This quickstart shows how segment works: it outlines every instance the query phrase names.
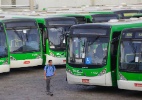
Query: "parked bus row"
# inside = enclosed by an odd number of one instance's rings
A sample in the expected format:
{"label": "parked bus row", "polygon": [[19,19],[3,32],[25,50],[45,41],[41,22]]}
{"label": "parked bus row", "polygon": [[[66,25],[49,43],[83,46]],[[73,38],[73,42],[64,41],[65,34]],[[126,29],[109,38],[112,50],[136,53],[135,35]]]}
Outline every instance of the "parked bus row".
{"label": "parked bus row", "polygon": [[[68,14],[60,14],[44,16],[17,15],[13,13],[14,14],[1,14],[0,16],[5,17],[1,19],[2,26],[1,24],[3,35],[5,35],[5,41],[3,40],[2,39],[4,39],[2,35],[1,40],[1,56],[2,54],[1,61],[1,68],[0,73],[7,72],[9,72],[11,67],[12,68],[30,67],[32,66],[45,65],[49,59],[52,59],[55,65],[65,65],[66,63],[66,55],[65,38],[65,34],[70,31],[69,30],[71,26],[82,22],[78,17],[75,17],[80,15],[85,17],[88,18],[88,22],[92,23],[93,22],[107,21],[111,19],[118,19],[118,16],[114,14],[109,12],[107,13],[100,12],[96,14],[86,14],[82,15],[81,14],[77,14],[74,16],[68,16]],[[7,27],[6,26],[8,22],[11,26]],[[6,56],[3,55],[3,52],[5,52]],[[87,23],[87,21],[85,22],[82,23]],[[7,62],[6,66],[5,62]],[[102,19],[101,17],[102,14]],[[77,21],[76,18],[78,19]],[[5,60],[2,59],[7,59]]]}
{"label": "parked bus row", "polygon": [[[96,11],[83,14],[79,12],[72,14],[65,13],[59,14],[47,14],[44,16],[38,14],[28,15],[12,14],[0,14],[3,17],[0,22],[1,26],[0,27],[1,32],[0,39],[0,73],[9,72],[11,68],[30,67],[32,66],[45,65],[49,59],[52,59],[54,65],[66,65],[67,81],[71,84],[99,85],[102,86],[117,86],[122,89],[138,90],[142,90],[141,57],[141,41],[142,23],[141,19],[134,18],[128,19],[131,17],[141,17],[141,14],[136,10],[122,10],[117,12],[111,11]],[[92,22],[94,24],[88,24]]]}

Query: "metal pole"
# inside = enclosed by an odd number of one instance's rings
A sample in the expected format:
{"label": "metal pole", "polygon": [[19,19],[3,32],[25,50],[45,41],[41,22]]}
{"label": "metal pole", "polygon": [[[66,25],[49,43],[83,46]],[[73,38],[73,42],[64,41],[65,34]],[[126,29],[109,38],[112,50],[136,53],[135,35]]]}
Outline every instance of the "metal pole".
{"label": "metal pole", "polygon": [[31,11],[35,10],[34,9],[34,1],[33,0],[29,0],[30,8]]}

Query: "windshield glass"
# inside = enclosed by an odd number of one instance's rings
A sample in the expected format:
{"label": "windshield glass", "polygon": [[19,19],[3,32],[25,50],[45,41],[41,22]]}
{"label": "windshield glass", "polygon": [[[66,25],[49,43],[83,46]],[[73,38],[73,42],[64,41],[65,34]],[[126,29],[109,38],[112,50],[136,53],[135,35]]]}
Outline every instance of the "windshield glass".
{"label": "windshield glass", "polygon": [[107,38],[96,36],[92,37],[76,37],[70,38],[69,42],[68,57],[68,62],[70,63],[79,64],[94,65],[105,65],[106,63],[107,52],[108,42],[108,38]]}
{"label": "windshield glass", "polygon": [[16,53],[17,52],[26,52],[39,51],[40,49],[40,45],[39,47],[40,43],[40,39],[38,29],[34,28],[26,29],[27,28],[21,29],[13,29],[15,28],[7,30],[8,40],[8,42],[10,46],[10,52]]}
{"label": "windshield glass", "polygon": [[142,71],[142,41],[137,41],[131,40],[133,41],[124,40],[126,41],[122,41],[121,44],[121,64],[120,69],[128,71]]}
{"label": "windshield glass", "polygon": [[48,37],[49,39],[50,49],[55,50],[65,50],[66,49],[65,44],[65,33],[67,30],[68,32],[70,27],[68,26],[61,26],[63,27],[59,26],[57,26],[55,27],[48,28]]}
{"label": "windshield glass", "polygon": [[6,40],[6,36],[4,32],[0,31],[0,57],[6,57],[8,54]]}

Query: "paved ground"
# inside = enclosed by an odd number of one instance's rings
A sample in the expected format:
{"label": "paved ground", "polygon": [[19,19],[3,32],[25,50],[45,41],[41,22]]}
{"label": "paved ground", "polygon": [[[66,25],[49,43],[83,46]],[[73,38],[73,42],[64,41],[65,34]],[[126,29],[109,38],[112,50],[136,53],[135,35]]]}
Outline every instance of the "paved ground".
{"label": "paved ground", "polygon": [[23,69],[11,70],[13,71],[9,74],[0,74],[0,100],[142,100],[142,92],[132,91],[118,90],[117,88],[103,87],[88,86],[74,85],[69,85],[65,80],[66,75],[65,72],[65,68],[57,68],[57,74],[52,81],[53,82],[53,86],[52,90],[54,91],[54,96],[52,97],[46,95],[45,90],[45,82],[43,76],[43,69],[41,68],[21,68]]}

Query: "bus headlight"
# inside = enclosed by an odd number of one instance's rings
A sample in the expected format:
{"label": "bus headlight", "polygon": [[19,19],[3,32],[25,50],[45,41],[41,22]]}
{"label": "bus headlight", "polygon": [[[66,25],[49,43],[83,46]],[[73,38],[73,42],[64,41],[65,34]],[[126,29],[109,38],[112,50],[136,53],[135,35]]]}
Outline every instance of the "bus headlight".
{"label": "bus headlight", "polygon": [[71,74],[73,74],[71,70],[70,69],[66,69],[68,73],[69,72]]}
{"label": "bus headlight", "polygon": [[50,55],[54,57],[56,56],[51,52],[50,51]]}
{"label": "bus headlight", "polygon": [[14,60],[15,62],[16,59],[14,57],[10,56],[10,60]]}
{"label": "bus headlight", "polygon": [[8,60],[7,58],[3,64],[4,65],[8,65]]}
{"label": "bus headlight", "polygon": [[105,69],[99,73],[98,76],[102,76],[102,75],[106,74],[106,69]]}
{"label": "bus headlight", "polygon": [[37,59],[40,59],[41,58],[41,54],[37,56]]}
{"label": "bus headlight", "polygon": [[120,72],[119,74],[120,80],[127,80]]}

